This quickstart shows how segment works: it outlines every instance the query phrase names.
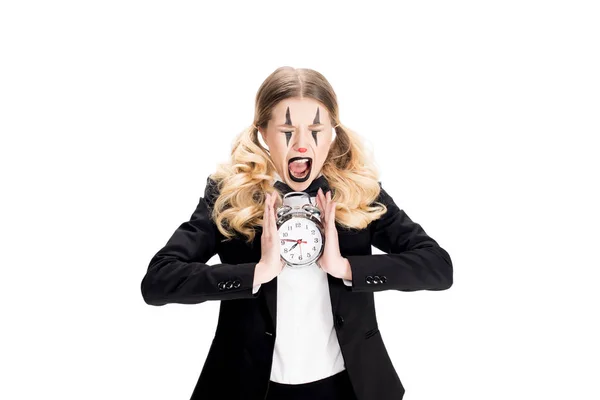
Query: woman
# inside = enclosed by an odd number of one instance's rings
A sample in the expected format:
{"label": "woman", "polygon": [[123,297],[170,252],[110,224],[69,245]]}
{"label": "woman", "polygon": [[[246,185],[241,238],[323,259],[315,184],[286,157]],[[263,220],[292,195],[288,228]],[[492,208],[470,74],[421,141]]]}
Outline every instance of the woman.
{"label": "woman", "polygon": [[[401,399],[405,392],[385,348],[376,318],[373,292],[385,290],[445,290],[453,284],[453,268],[449,254],[400,208],[382,187],[372,160],[365,151],[357,135],[339,122],[337,98],[326,77],[313,70],[282,67],[274,71],[263,83],[257,92],[254,124],[240,134],[234,143],[230,162],[219,166],[216,172],[207,178],[205,191],[190,219],[179,226],[167,243],[151,260],[141,284],[142,295],[147,304],[159,306],[170,303],[195,304],[210,300],[221,300],[218,324],[208,355],[191,399],[348,399],[369,400]],[[281,204],[282,195],[291,191],[305,191],[321,211],[326,244],[316,266],[296,269],[286,267],[280,255],[281,245],[276,225],[276,206]],[[214,254],[219,254],[221,264],[205,264]],[[371,255],[372,245],[386,253]]]}

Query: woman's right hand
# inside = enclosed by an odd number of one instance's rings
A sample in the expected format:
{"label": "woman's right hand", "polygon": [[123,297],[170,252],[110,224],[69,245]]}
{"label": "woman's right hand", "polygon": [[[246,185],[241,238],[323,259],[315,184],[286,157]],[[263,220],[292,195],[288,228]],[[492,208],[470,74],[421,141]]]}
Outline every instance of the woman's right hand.
{"label": "woman's right hand", "polygon": [[276,224],[276,218],[275,203],[278,197],[276,193],[268,194],[267,192],[266,197],[263,218],[263,223],[261,239],[261,258],[255,269],[254,286],[271,281],[274,278],[280,273],[285,263],[280,254],[280,239]]}

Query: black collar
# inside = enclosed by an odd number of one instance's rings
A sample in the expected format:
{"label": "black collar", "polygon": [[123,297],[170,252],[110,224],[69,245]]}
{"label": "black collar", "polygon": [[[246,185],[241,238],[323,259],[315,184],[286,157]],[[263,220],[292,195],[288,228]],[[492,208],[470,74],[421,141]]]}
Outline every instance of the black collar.
{"label": "black collar", "polygon": [[[302,192],[308,193],[312,197],[316,196],[319,188],[321,188],[324,194],[330,190],[328,183],[324,175],[322,175],[317,178],[313,180],[309,186]],[[282,181],[278,180],[274,183],[274,187],[283,195],[290,192],[295,191]]]}

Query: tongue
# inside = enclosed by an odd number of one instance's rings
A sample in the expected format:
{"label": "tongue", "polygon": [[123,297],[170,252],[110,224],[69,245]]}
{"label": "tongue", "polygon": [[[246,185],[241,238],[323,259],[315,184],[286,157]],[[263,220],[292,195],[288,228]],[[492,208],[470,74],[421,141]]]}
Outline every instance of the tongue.
{"label": "tongue", "polygon": [[308,167],[308,163],[300,163],[292,162],[290,165],[290,170],[296,174],[300,174],[305,172],[306,171]]}

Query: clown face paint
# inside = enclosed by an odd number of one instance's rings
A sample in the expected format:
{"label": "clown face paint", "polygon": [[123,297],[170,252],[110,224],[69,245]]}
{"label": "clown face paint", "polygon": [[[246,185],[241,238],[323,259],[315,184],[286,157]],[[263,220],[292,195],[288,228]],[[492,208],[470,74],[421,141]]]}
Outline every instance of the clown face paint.
{"label": "clown face paint", "polygon": [[306,189],[319,174],[329,151],[332,139],[332,126],[327,109],[319,102],[310,98],[290,98],[281,101],[274,108],[266,129],[259,128],[262,138],[269,148],[270,154],[279,175],[284,182],[294,190],[299,191]]}

